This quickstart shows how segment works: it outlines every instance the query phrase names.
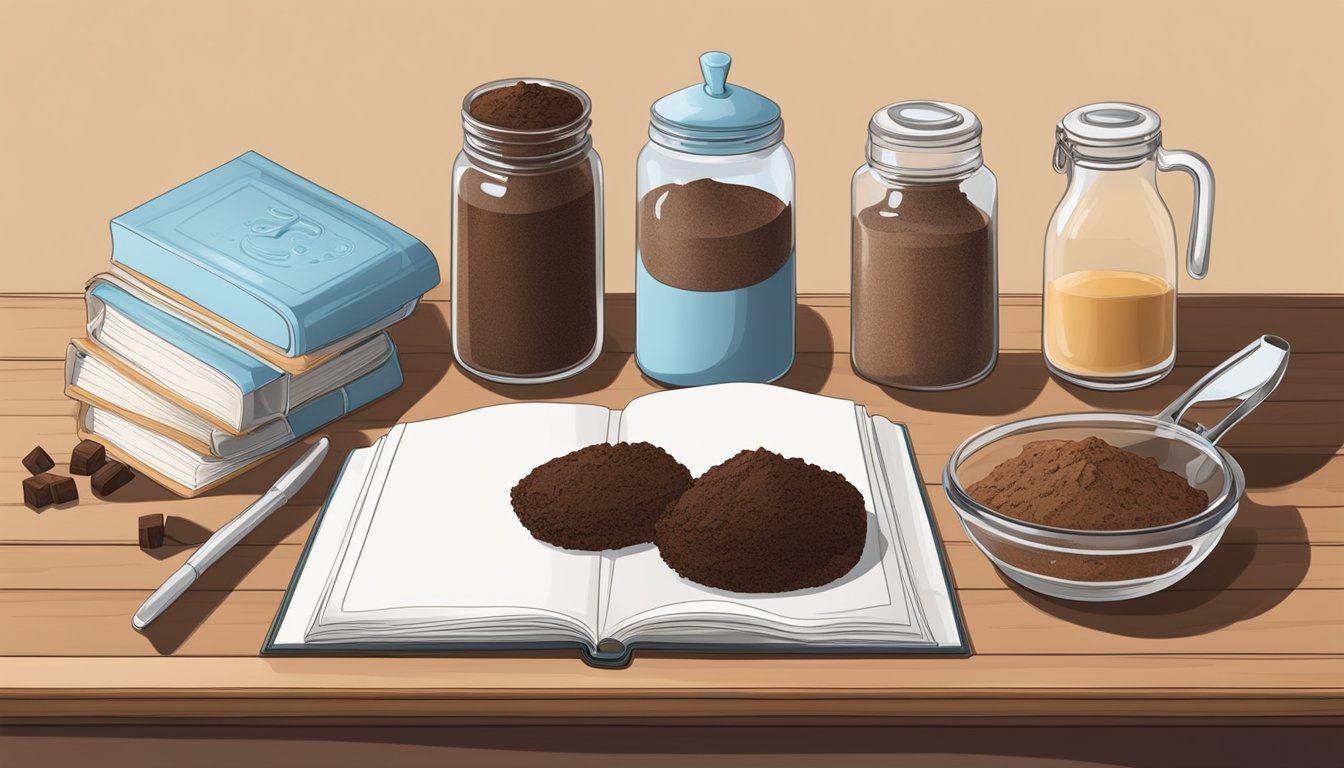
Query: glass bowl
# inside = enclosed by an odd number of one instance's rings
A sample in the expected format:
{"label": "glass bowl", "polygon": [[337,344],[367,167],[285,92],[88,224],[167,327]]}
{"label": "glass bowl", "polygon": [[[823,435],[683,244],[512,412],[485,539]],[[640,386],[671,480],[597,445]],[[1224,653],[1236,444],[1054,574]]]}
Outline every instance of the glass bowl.
{"label": "glass bowl", "polygon": [[[1215,442],[1264,400],[1280,382],[1286,370],[1290,347],[1281,337],[1263,336],[1204,376],[1192,388],[1156,416],[1109,413],[1075,413],[1032,418],[989,428],[970,437],[955,450],[943,472],[943,487],[969,538],[1008,578],[1036,592],[1069,600],[1106,601],[1130,599],[1157,592],[1184,578],[1208,556],[1237,512],[1245,487],[1245,476],[1236,461]],[[1115,446],[1155,460],[1161,468],[1175,473],[1208,495],[1209,503],[1200,513],[1167,525],[1133,530],[1080,530],[1059,528],[1020,520],[993,509],[972,498],[966,490],[1003,462],[1019,455],[1026,443],[1042,440],[1080,440],[1093,435]],[[1197,403],[1241,401],[1213,428],[1184,424],[1180,418]],[[1091,510],[1100,519],[1112,510]]]}
{"label": "glass bowl", "polygon": [[[1212,551],[1236,513],[1246,483],[1241,468],[1229,455],[1194,432],[1150,416],[1087,413],[1034,418],[988,429],[971,437],[955,451],[943,473],[943,487],[970,540],[1009,578],[1033,591],[1070,600],[1101,601],[1129,599],[1160,591],[1186,576]],[[1019,520],[1000,513],[973,499],[965,490],[1003,462],[1018,455],[1026,443],[1039,440],[1080,440],[1092,435],[1115,446],[1154,458],[1162,468],[1185,477],[1191,486],[1207,492],[1210,502],[1202,512],[1176,523],[1147,529],[1090,531],[1058,528]],[[1098,519],[1109,511],[1096,509]]]}

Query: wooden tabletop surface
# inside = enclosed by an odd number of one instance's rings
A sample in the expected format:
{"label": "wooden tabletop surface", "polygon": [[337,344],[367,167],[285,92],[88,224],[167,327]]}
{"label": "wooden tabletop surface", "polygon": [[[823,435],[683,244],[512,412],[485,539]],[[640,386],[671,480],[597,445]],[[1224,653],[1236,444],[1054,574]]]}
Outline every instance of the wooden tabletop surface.
{"label": "wooden tabletop surface", "polygon": [[[1344,296],[1181,297],[1178,368],[1164,381],[1133,393],[1097,393],[1062,384],[1047,374],[1039,350],[1039,298],[1003,297],[1000,362],[990,378],[972,388],[946,393],[912,393],[882,388],[858,378],[849,367],[848,299],[843,296],[807,296],[799,301],[797,361],[781,385],[851,399],[910,428],[975,652],[968,658],[701,658],[643,653],[625,670],[589,669],[575,655],[408,658],[260,658],[258,651],[339,461],[329,460],[299,498],[263,524],[143,635],[129,625],[134,608],[210,534],[266,488],[298,453],[298,447],[204,498],[180,500],[142,478],[103,501],[79,477],[80,502],[35,513],[21,502],[22,456],[39,443],[62,465],[74,443],[74,404],[61,395],[65,341],[81,333],[84,311],[79,295],[0,295],[0,486],[8,488],[0,502],[0,719],[141,717],[372,716],[581,717],[833,716],[1191,718],[1222,716],[1344,717]],[[967,540],[937,482],[950,451],[973,430],[1023,416],[1089,409],[1156,412],[1215,364],[1262,333],[1277,333],[1294,345],[1287,377],[1272,398],[1223,440],[1246,471],[1249,490],[1221,545],[1196,572],[1164,593],[1120,604],[1071,604],[1011,587]],[[580,400],[617,408],[656,388],[633,363],[633,299],[618,294],[608,298],[606,351],[592,369],[571,380],[541,387],[500,386],[471,380],[451,361],[447,303],[428,302],[394,331],[406,372],[404,389],[329,428],[335,456],[368,443],[393,424],[516,399]],[[136,517],[152,510],[167,515],[169,546],[146,552],[137,546]]]}

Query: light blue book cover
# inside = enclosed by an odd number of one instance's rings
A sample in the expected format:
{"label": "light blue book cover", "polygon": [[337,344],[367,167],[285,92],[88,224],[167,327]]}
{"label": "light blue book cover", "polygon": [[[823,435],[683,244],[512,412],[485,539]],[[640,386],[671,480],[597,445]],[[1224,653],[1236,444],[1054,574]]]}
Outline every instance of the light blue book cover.
{"label": "light blue book cover", "polygon": [[305,355],[355,334],[411,304],[440,281],[438,266],[432,251],[407,232],[256,153],[251,151],[112,220],[113,262],[154,281],[291,356]]}

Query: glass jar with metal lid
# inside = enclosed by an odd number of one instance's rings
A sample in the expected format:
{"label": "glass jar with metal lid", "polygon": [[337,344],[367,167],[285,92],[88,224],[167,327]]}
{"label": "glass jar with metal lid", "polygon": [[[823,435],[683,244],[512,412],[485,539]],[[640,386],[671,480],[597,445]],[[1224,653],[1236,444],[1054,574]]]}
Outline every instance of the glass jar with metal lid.
{"label": "glass jar with metal lid", "polygon": [[947,102],[903,101],[878,109],[869,123],[867,162],[854,174],[852,188],[852,364],[858,374],[883,385],[916,390],[950,389],[970,385],[986,377],[996,364],[998,344],[997,291],[996,178],[982,160],[980,120],[969,109]]}
{"label": "glass jar with metal lid", "polygon": [[661,382],[682,386],[738,381],[768,382],[780,377],[791,367],[794,353],[795,273],[794,240],[794,164],[783,142],[783,123],[778,105],[766,97],[726,80],[732,59],[725,53],[709,52],[699,58],[704,82],[662,97],[652,105],[648,142],[639,157],[637,175],[636,360],[645,374]]}
{"label": "glass jar with metal lid", "polygon": [[1187,272],[1195,280],[1207,274],[1213,206],[1214,180],[1210,166],[1196,153],[1163,149],[1160,117],[1154,111],[1135,104],[1108,102],[1083,106],[1068,113],[1056,127],[1055,171],[1068,174],[1068,186],[1049,223],[1044,246],[1043,352],[1050,371],[1072,383],[1095,389],[1118,390],[1141,387],[1161,379],[1173,368],[1176,352],[1177,245],[1173,220],[1157,188],[1156,171],[1182,170],[1194,178],[1195,206],[1188,247]]}
{"label": "glass jar with metal lid", "polygon": [[567,83],[544,79],[512,79],[485,83],[466,95],[462,109],[464,143],[453,167],[452,342],[456,362],[475,376],[501,383],[545,383],[576,375],[600,357],[603,334],[603,169],[590,137],[591,104],[586,93]]}

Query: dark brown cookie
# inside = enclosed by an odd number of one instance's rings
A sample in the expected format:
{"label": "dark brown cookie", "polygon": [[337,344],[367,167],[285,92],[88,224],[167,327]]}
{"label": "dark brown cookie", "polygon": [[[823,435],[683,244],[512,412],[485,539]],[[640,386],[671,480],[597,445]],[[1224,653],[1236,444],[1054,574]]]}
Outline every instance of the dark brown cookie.
{"label": "dark brown cookie", "polygon": [[744,593],[775,593],[825,585],[847,574],[858,563],[865,545],[868,521],[862,494],[840,474],[762,449],[740,453],[703,474],[656,522],[656,542],[664,561],[686,579],[715,588]]}
{"label": "dark brown cookie", "polygon": [[520,521],[537,539],[562,548],[581,550],[614,549],[653,541],[655,519],[692,484],[691,472],[661,448],[642,443],[595,444],[546,462],[534,469],[511,490],[512,505]]}

